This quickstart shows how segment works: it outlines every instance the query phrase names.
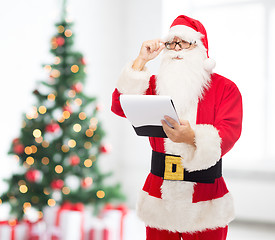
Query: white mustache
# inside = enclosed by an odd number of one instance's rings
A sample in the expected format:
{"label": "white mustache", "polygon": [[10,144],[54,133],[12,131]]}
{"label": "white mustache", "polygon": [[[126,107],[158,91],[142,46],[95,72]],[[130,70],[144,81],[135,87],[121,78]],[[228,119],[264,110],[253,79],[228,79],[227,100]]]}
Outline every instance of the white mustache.
{"label": "white mustache", "polygon": [[178,58],[184,58],[188,53],[184,48],[183,50],[179,51],[168,50],[163,53],[163,58],[167,59],[168,57],[168,59],[171,58],[169,59]]}

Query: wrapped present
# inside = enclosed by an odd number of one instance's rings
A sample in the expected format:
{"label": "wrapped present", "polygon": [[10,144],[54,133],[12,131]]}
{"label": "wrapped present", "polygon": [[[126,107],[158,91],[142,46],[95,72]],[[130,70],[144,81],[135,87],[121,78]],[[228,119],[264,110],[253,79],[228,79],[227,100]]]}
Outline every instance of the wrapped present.
{"label": "wrapped present", "polygon": [[27,240],[27,233],[28,229],[26,224],[23,222],[19,222],[15,220],[11,221],[0,221],[0,239],[7,240]]}
{"label": "wrapped present", "polygon": [[84,240],[84,206],[82,203],[78,203],[74,204],[69,202],[66,202],[58,208],[50,209],[46,209],[44,214],[47,227],[47,231],[48,239],[55,240]]}
{"label": "wrapped present", "polygon": [[46,223],[42,220],[44,219],[39,219],[38,221],[32,222],[28,220],[24,220],[24,222],[27,226],[27,240],[49,240],[46,237],[45,232],[46,234]]}
{"label": "wrapped present", "polygon": [[56,206],[52,207],[46,207],[43,209],[43,213],[44,219],[46,226],[46,239],[49,240],[56,240],[60,239],[61,234],[61,230],[56,224],[57,213],[59,209],[59,206]]}
{"label": "wrapped present", "polygon": [[115,208],[112,204],[107,204],[104,208],[102,212],[100,213],[99,217],[94,219],[91,223],[88,240],[123,240],[124,230],[124,221],[125,217],[127,214],[128,210],[126,206],[122,205],[116,206]]}
{"label": "wrapped present", "polygon": [[92,227],[89,232],[88,238],[86,239],[91,240],[111,240],[113,239],[110,233],[110,229],[108,228],[103,220],[99,218],[95,218],[93,222],[92,220]]}
{"label": "wrapped present", "polygon": [[3,240],[46,240],[45,235],[45,224],[41,219],[35,222],[31,222],[27,220],[23,220],[19,222],[17,220],[9,221],[1,221],[0,224],[0,239]]}
{"label": "wrapped present", "polygon": [[123,240],[124,232],[124,224],[125,216],[126,216],[128,212],[128,208],[124,205],[121,204],[121,205],[116,206],[116,207],[110,204],[106,204],[104,208],[102,214],[102,216],[108,227],[111,228],[112,238],[112,240]]}

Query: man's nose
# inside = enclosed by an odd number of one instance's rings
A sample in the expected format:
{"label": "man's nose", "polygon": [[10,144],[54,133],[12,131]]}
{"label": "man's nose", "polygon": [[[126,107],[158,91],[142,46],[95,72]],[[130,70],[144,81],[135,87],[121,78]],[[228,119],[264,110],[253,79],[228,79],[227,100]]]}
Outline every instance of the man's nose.
{"label": "man's nose", "polygon": [[176,51],[180,51],[181,49],[178,43],[177,45],[176,45],[174,50]]}

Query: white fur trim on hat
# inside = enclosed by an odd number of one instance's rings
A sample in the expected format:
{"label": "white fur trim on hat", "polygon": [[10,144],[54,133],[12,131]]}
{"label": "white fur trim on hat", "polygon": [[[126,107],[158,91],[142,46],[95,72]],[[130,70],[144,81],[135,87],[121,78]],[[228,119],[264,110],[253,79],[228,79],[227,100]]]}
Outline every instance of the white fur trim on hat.
{"label": "white fur trim on hat", "polygon": [[117,84],[117,88],[121,93],[126,94],[144,94],[148,88],[149,86],[149,82],[151,74],[150,73],[145,66],[142,71],[137,71],[132,68],[133,62],[129,62],[123,69],[118,80]]}
{"label": "white fur trim on hat", "polygon": [[212,58],[208,58],[204,60],[204,69],[207,71],[211,73],[214,68],[215,68],[216,64],[215,60],[211,59]]}
{"label": "white fur trim on hat", "polygon": [[190,42],[192,42],[197,41],[195,42],[201,41],[201,39],[204,35],[199,32],[196,31],[190,27],[188,27],[184,25],[177,25],[170,28],[168,36],[166,36],[165,41],[169,41],[173,40],[173,38],[177,36],[178,37],[184,40]]}
{"label": "white fur trim on hat", "polygon": [[137,206],[137,214],[140,218],[149,227],[168,230],[174,232],[190,232],[203,231],[207,229],[214,229],[228,225],[234,218],[234,209],[232,197],[230,193],[225,194],[223,197],[207,201],[204,201],[195,203],[178,200],[173,201],[169,201],[151,196],[146,191],[142,191],[139,197],[139,200]]}

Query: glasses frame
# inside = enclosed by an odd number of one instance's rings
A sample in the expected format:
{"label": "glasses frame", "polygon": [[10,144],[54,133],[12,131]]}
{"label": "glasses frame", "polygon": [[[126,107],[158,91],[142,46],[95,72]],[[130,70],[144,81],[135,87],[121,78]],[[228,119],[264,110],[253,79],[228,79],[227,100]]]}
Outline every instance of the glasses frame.
{"label": "glasses frame", "polygon": [[[178,44],[180,48],[180,50],[185,49],[189,49],[192,45],[196,44],[196,41],[192,42],[184,41],[186,40],[182,40],[180,41],[174,42],[176,41],[170,42],[165,42],[165,44],[164,44],[166,48],[166,49],[170,50],[174,50]],[[181,44],[183,43],[187,43],[189,44],[188,47],[183,47]],[[172,49],[170,46],[171,44],[175,44],[175,45]]]}

